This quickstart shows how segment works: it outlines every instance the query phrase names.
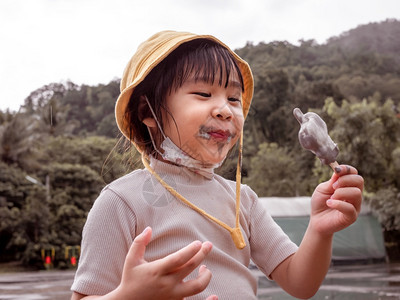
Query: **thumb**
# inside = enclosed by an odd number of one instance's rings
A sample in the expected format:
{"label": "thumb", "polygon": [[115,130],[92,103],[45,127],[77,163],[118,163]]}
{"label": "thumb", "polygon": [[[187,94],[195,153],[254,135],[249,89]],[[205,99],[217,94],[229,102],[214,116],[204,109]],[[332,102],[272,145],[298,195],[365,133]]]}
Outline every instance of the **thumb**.
{"label": "thumb", "polygon": [[314,192],[314,194],[316,193],[320,195],[332,195],[334,192],[333,186],[332,186],[334,182],[336,182],[338,178],[336,174],[333,174],[330,180],[320,183],[316,188]]}
{"label": "thumb", "polygon": [[144,256],[146,248],[151,239],[152,233],[152,229],[148,226],[144,231],[135,238],[132,244],[126,257],[125,264],[126,267],[131,268],[141,264],[144,262]]}

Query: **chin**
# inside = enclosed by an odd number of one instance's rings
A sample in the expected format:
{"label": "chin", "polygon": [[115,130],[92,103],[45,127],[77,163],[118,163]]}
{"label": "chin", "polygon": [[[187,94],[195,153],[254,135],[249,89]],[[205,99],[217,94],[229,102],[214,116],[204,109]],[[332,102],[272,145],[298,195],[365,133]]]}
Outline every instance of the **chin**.
{"label": "chin", "polygon": [[207,158],[206,159],[205,163],[210,164],[214,164],[212,165],[219,164],[220,164],[225,160],[226,156],[226,155],[224,156],[215,156]]}
{"label": "chin", "polygon": [[200,160],[201,161],[206,164],[219,164],[223,162],[228,154],[230,148],[226,146],[224,147],[220,147],[208,144],[209,145],[201,145],[201,147],[204,147],[202,151],[197,153],[198,155],[196,159]]}

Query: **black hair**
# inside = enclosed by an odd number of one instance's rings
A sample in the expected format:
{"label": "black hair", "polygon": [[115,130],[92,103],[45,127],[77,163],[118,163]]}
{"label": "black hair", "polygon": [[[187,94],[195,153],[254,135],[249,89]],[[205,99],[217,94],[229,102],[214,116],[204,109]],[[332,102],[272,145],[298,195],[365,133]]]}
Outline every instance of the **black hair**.
{"label": "black hair", "polygon": [[146,125],[141,122],[145,117],[153,117],[147,104],[140,106],[142,100],[141,97],[146,96],[161,126],[163,124],[162,111],[169,113],[165,106],[165,100],[167,95],[174,89],[179,89],[189,77],[193,78],[195,81],[200,80],[214,84],[216,78],[218,78],[218,84],[227,88],[232,72],[237,76],[244,92],[243,78],[235,59],[228,49],[218,43],[208,39],[197,39],[182,44],[173,51],[150,72],[146,77],[134,90],[131,96],[125,112],[124,117],[129,125],[129,139],[135,143],[139,149],[147,154],[152,154],[155,150],[151,141]]}

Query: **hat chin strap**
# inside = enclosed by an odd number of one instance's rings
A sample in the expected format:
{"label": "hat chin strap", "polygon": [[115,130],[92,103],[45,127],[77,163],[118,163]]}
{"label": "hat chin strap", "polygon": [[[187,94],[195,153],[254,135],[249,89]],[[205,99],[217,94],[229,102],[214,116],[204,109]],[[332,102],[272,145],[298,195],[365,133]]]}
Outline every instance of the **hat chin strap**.
{"label": "hat chin strap", "polygon": [[146,154],[142,153],[142,161],[147,170],[156,178],[165,189],[192,209],[211,220],[228,231],[230,232],[233,241],[235,245],[238,249],[242,249],[246,246],[240,226],[240,199],[241,177],[242,156],[243,136],[243,129],[240,135],[239,149],[237,165],[236,176],[236,210],[235,208],[236,218],[235,227],[233,228],[229,226],[220,220],[216,218],[209,214],[205,211],[193,204],[169,185],[150,167],[149,163],[149,159]]}

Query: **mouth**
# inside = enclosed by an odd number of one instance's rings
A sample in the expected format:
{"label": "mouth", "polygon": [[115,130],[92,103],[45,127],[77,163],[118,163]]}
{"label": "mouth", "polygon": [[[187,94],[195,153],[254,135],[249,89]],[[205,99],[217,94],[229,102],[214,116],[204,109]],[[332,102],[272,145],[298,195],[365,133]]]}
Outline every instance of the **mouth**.
{"label": "mouth", "polygon": [[229,143],[231,140],[235,135],[236,134],[232,133],[228,130],[219,129],[214,127],[201,126],[199,130],[199,137],[209,140],[213,140],[220,143]]}

